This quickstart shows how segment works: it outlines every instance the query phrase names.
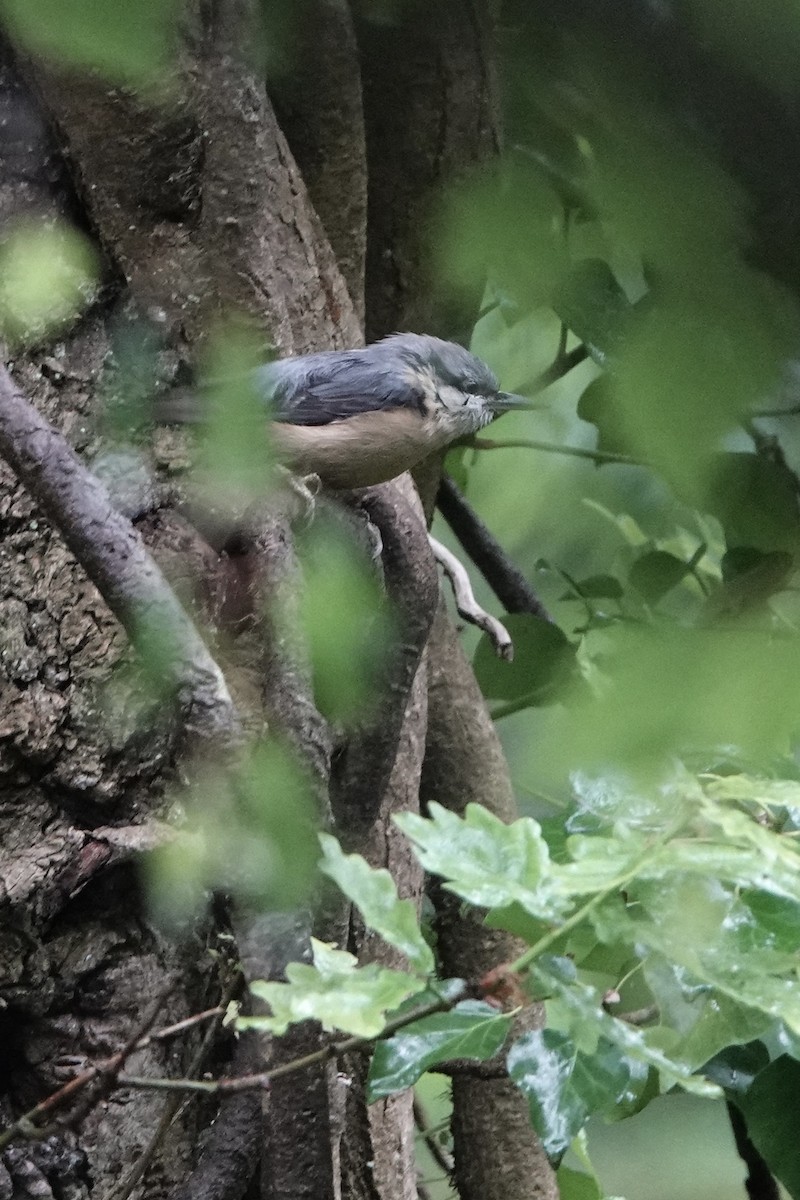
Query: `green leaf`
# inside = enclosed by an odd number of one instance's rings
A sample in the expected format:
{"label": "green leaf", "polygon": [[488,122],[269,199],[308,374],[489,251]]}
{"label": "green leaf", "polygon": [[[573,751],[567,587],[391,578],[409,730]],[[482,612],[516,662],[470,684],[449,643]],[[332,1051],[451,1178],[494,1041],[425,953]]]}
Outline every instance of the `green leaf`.
{"label": "green leaf", "polygon": [[602,663],[604,683],[589,703],[581,692],[570,706],[554,715],[553,751],[569,770],[618,763],[625,769],[643,775],[662,775],[678,755],[709,754],[709,748],[729,747],[731,752],[763,761],[766,756],[784,753],[797,728],[795,699],[800,668],[800,638],[775,635],[769,630],[739,623],[722,628],[686,628],[661,623],[644,625],[622,624],[603,630]]}
{"label": "green leaf", "polygon": [[396,823],[415,845],[418,858],[426,870],[446,878],[445,887],[464,899],[483,907],[504,907],[516,902],[534,916],[553,921],[565,910],[564,901],[555,897],[550,881],[549,853],[537,823],[528,817],[507,825],[481,805],[469,804],[462,819],[434,802],[429,806],[429,819],[408,812],[395,817]]}
{"label": "green leaf", "polygon": [[682,581],[689,572],[689,565],[673,555],[661,550],[655,550],[643,555],[634,562],[629,572],[629,581],[649,603],[655,604]]}
{"label": "green leaf", "polygon": [[305,579],[301,597],[300,616],[310,648],[317,705],[325,717],[334,722],[351,722],[373,712],[383,677],[388,649],[396,640],[397,632],[374,567],[361,547],[332,522],[318,516],[302,541],[300,548]]}
{"label": "green leaf", "polygon": [[568,1035],[552,1029],[529,1031],[513,1044],[507,1056],[509,1075],[528,1100],[532,1122],[549,1157],[558,1161],[592,1113],[603,1112],[623,1096],[629,1080],[629,1071],[624,1057],[617,1045],[601,1037],[593,1054],[583,1054]]}
{"label": "green leaf", "polygon": [[596,426],[599,434],[598,448],[609,453],[632,455],[630,441],[626,438],[624,418],[615,399],[615,387],[613,377],[607,373],[603,373],[589,383],[583,391],[577,403],[577,415],[583,421]]}
{"label": "green leaf", "polygon": [[99,265],[95,253],[85,236],[64,224],[38,225],[31,222],[20,222],[0,241],[0,328],[4,336],[14,343],[40,340],[44,335],[76,320],[94,299]]}
{"label": "green leaf", "polygon": [[489,699],[517,700],[527,696],[531,705],[551,703],[557,699],[559,692],[574,672],[575,660],[575,649],[559,626],[531,614],[515,614],[504,617],[504,622],[514,642],[514,661],[509,663],[499,659],[488,638],[484,636],[479,643],[473,663],[483,694]]}
{"label": "green leaf", "polygon": [[[670,854],[681,861],[694,858],[692,874],[667,869],[660,878],[641,879],[628,886],[628,907],[606,905],[592,913],[592,923],[602,940],[617,941],[623,937],[640,948],[657,952],[687,972],[686,986],[713,988],[732,1002],[713,1015],[708,1043],[701,1039],[693,1053],[696,1061],[720,1048],[720,1028],[724,1037],[745,1041],[764,1035],[769,1027],[762,1017],[784,1022],[795,1035],[800,1034],[800,985],[796,971],[797,936],[783,941],[780,929],[788,927],[784,912],[780,912],[778,930],[768,922],[771,907],[766,903],[761,918],[734,884],[722,884],[726,863],[729,875],[747,875],[756,864],[745,861],[748,855],[709,854],[706,875],[702,843],[669,847],[658,867],[647,866],[654,876],[669,862]],[[800,906],[795,902],[795,929],[800,922]]]}
{"label": "green leaf", "polygon": [[659,1072],[665,1089],[676,1084],[694,1094],[714,1098],[719,1096],[719,1089],[694,1073],[691,1067],[680,1058],[664,1051],[658,1043],[657,1030],[638,1029],[608,1014],[602,1007],[602,995],[597,989],[578,980],[574,966],[570,961],[545,955],[535,961],[530,971],[538,994],[551,997],[548,1009],[555,1000],[559,1027],[569,1034],[585,1053],[590,1053],[600,1038],[613,1043],[630,1060]]}
{"label": "green leaf", "polygon": [[556,192],[542,176],[536,164],[518,156],[506,156],[456,188],[446,197],[440,234],[435,241],[441,255],[441,266],[446,277],[461,288],[471,288],[479,294],[486,285],[487,272],[495,290],[504,293],[526,309],[546,303],[567,262],[567,254],[562,231],[561,206]]}
{"label": "green leaf", "polygon": [[345,855],[336,839],[326,834],[320,834],[320,840],[324,856],[320,868],[358,908],[368,928],[378,933],[387,942],[402,951],[407,957],[412,968],[422,974],[430,974],[434,968],[433,952],[422,936],[415,904],[409,899],[400,899],[393,879],[387,869],[374,869],[358,854]]}
{"label": "green leaf", "polygon": [[285,911],[306,903],[315,880],[319,848],[315,828],[316,803],[311,795],[308,778],[288,750],[273,738],[254,747],[233,771],[208,764],[188,793],[181,792],[177,799],[187,818],[187,830],[146,859],[150,886],[149,900],[161,920],[170,924],[186,922],[206,906],[209,890],[220,890],[258,908]]}
{"label": "green leaf", "polygon": [[419,991],[419,980],[404,973],[385,968],[373,963],[360,968],[354,956],[312,939],[314,966],[292,962],[286,969],[287,982],[256,981],[251,984],[252,993],[271,1008],[271,1016],[238,1017],[237,1028],[255,1028],[281,1036],[291,1024],[315,1019],[327,1030],[339,1030],[358,1037],[374,1038],[384,1029],[387,1011],[394,1009],[407,997]]}
{"label": "green leaf", "polygon": [[671,1046],[684,1062],[696,1069],[703,1068],[703,1073],[714,1082],[722,1084],[717,1076],[709,1073],[707,1064],[723,1052],[728,1052],[767,1034],[775,1028],[774,1019],[760,1010],[747,1005],[714,987],[679,963],[674,962],[655,951],[651,951],[643,959],[643,974],[657,1005],[662,1028],[674,1034]]}
{"label": "green leaf", "polygon": [[390,1038],[378,1043],[374,1052],[368,1079],[368,1102],[409,1087],[426,1071],[443,1062],[458,1059],[485,1061],[500,1052],[514,1017],[501,1013],[485,1002],[469,1000],[459,1004],[451,1011],[431,1015],[409,1025]]}
{"label": "green leaf", "polygon": [[156,74],[168,65],[172,52],[177,5],[174,0],[127,0],[123,5],[114,0],[2,0],[2,13],[17,38],[35,52],[46,55],[60,64],[73,63],[98,69],[107,78],[131,85],[152,83]]}
{"label": "green leaf", "polygon": [[704,790],[710,798],[722,801],[752,802],[760,806],[771,807],[782,807],[800,810],[800,782],[793,779],[768,779],[742,774],[720,776],[711,774],[703,776]]}
{"label": "green leaf", "polygon": [[593,1177],[581,1171],[576,1171],[561,1165],[557,1171],[557,1180],[559,1192],[559,1200],[604,1200],[604,1194],[597,1182]]}
{"label": "green leaf", "polygon": [[800,1200],[800,1142],[797,1136],[798,1123],[800,1119],[800,1062],[785,1055],[778,1058],[757,1075],[752,1085],[744,1094],[736,1096],[735,1101],[745,1117],[749,1136],[773,1173],[786,1188],[794,1200]]}
{"label": "green leaf", "polygon": [[596,361],[605,364],[621,342],[634,310],[608,264],[601,259],[589,258],[577,263],[555,289],[552,302],[553,307],[559,317],[578,338],[585,343]]}
{"label": "green leaf", "polygon": [[[705,467],[705,492],[699,499],[699,505],[717,517],[723,526],[729,547],[753,548],[770,554],[779,550],[790,553],[796,548],[796,528],[799,514],[795,475],[783,462],[755,453],[730,452],[716,455]],[[734,559],[728,563],[729,569],[746,565]]]}
{"label": "green leaf", "polygon": [[758,1040],[745,1045],[733,1045],[726,1048],[705,1064],[704,1074],[728,1093],[746,1093],[759,1073],[765,1069],[769,1063],[769,1054],[764,1044]]}
{"label": "green leaf", "polygon": [[614,576],[606,574],[597,574],[578,580],[570,580],[571,591],[561,598],[609,599],[620,600],[624,594],[624,590],[619,580]]}

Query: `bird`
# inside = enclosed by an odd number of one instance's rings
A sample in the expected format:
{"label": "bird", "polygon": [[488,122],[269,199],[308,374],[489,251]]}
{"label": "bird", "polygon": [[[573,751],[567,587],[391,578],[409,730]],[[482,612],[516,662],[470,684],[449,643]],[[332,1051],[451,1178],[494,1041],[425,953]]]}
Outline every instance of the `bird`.
{"label": "bird", "polygon": [[[473,435],[507,410],[531,407],[527,398],[500,390],[498,380],[488,365],[461,345],[432,336],[397,332],[363,348],[325,351],[276,360],[255,369],[251,382],[272,423],[272,442],[279,461],[300,476],[318,476],[322,484],[335,490],[356,489],[383,483],[417,466],[432,454]],[[195,403],[167,399],[158,406],[156,419],[165,424],[202,420]]]}

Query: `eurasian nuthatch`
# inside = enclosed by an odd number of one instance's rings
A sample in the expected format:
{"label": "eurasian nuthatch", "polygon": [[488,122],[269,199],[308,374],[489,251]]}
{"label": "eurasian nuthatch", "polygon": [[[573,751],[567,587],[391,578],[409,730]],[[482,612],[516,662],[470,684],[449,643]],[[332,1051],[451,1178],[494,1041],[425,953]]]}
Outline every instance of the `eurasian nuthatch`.
{"label": "eurasian nuthatch", "polygon": [[[525,398],[500,391],[496,377],[485,363],[459,345],[429,336],[407,333],[393,335],[362,349],[321,352],[272,362],[255,371],[257,390],[272,417],[274,445],[279,458],[297,474],[317,474],[325,485],[340,489],[359,488],[384,482],[410,469],[436,451],[477,432],[504,411],[529,406]],[[193,419],[167,403],[160,418],[167,421]]]}

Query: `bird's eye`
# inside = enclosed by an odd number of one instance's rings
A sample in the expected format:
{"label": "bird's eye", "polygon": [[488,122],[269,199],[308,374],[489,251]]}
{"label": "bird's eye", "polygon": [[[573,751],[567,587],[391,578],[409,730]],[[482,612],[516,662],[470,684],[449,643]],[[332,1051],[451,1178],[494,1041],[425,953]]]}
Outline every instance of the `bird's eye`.
{"label": "bird's eye", "polygon": [[459,409],[467,403],[468,399],[467,393],[452,385],[445,384],[438,387],[438,397],[441,403],[446,409],[451,410]]}

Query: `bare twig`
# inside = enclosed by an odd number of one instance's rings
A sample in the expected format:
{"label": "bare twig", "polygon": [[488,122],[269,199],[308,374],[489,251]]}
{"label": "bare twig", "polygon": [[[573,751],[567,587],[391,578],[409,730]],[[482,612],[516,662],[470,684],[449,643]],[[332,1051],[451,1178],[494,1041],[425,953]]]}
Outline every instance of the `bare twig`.
{"label": "bare twig", "polygon": [[0,363],[0,452],[48,515],[133,642],[143,649],[158,643],[160,669],[177,693],[186,728],[197,735],[230,744],[241,738],[240,724],[222,672],[129,520],[115,510],[106,486],[87,469],[61,434],[54,430],[16,388],[4,364]]}
{"label": "bare twig", "polygon": [[510,662],[513,658],[513,645],[511,637],[503,624],[480,606],[475,598],[467,571],[457,557],[448,550],[441,542],[429,535],[429,540],[434,556],[442,567],[452,586],[457,610],[462,618],[482,629],[490,639],[498,656]]}
{"label": "bare twig", "polygon": [[377,1037],[352,1036],[337,1042],[329,1042],[317,1050],[265,1071],[237,1077],[208,1080],[180,1078],[146,1077],[123,1074],[118,1075],[120,1086],[141,1090],[196,1092],[209,1095],[228,1094],[251,1090],[267,1090],[275,1079],[288,1075],[333,1058],[339,1058],[354,1052],[371,1050],[377,1042],[386,1040],[399,1030],[425,1017],[450,1010],[465,996],[467,990],[465,984],[458,992],[454,992],[446,999],[437,1000],[406,1013],[387,1024]]}
{"label": "bare twig", "polygon": [[94,1082],[98,1083],[85,1107],[87,1112],[116,1086],[126,1059],[134,1052],[155,1021],[162,1006],[175,985],[171,984],[163,989],[151,1005],[132,1038],[119,1051],[98,1063],[87,1068],[21,1116],[0,1134],[0,1153],[19,1137],[42,1137],[48,1130],[39,1124],[40,1118],[51,1116]]}
{"label": "bare twig", "polygon": [[[401,1029],[425,1017],[450,1010],[467,994],[467,985],[463,984],[458,991],[452,990],[449,995],[409,1011],[387,1023],[381,1033],[373,1038],[353,1036],[334,1042],[330,1042],[313,1052],[263,1072],[214,1080],[203,1080],[187,1077],[172,1079],[131,1075],[120,1070],[126,1058],[135,1050],[153,1021],[168,992],[162,993],[154,1003],[150,1012],[128,1044],[113,1056],[89,1067],[31,1109],[0,1134],[0,1152],[19,1137],[40,1137],[43,1131],[37,1123],[39,1117],[55,1111],[94,1080],[101,1079],[103,1096],[115,1085],[132,1089],[220,1095],[267,1089],[274,1080],[318,1063],[359,1051],[372,1049],[377,1042],[385,1040]],[[190,1065],[190,1073],[199,1070],[215,1031],[212,1026]],[[114,1195],[114,1200],[124,1200],[141,1177],[140,1170],[131,1185],[131,1175]]]}
{"label": "bare twig", "polygon": [[627,455],[582,447],[568,446],[563,444],[524,438],[502,439],[476,438],[469,444],[476,449],[487,450],[523,448],[591,460],[598,464],[619,464],[643,467],[649,465],[644,461]]}
{"label": "bare twig", "polygon": [[549,615],[525,577],[508,556],[503,548],[467,502],[451,478],[443,476],[437,496],[437,505],[464,549],[478,568],[508,613],[530,613],[549,621]]}
{"label": "bare twig", "polygon": [[522,385],[518,390],[525,395],[532,394],[542,391],[562,378],[589,357],[589,352],[586,346],[582,343],[565,353],[561,353],[561,341],[559,347],[559,352],[550,367]]}
{"label": "bare twig", "polygon": [[[147,1170],[180,1108],[180,1097],[174,1096],[167,1099],[158,1124],[149,1141],[125,1178],[111,1195],[111,1200],[127,1200]],[[241,975],[237,970],[224,991],[218,1008],[197,1016],[204,1017],[217,1011],[189,1065],[188,1075],[196,1075],[200,1071],[211,1049],[218,1030],[219,1024],[229,1004],[241,986]],[[188,1018],[186,1022],[178,1023],[185,1025],[194,1018]]]}

